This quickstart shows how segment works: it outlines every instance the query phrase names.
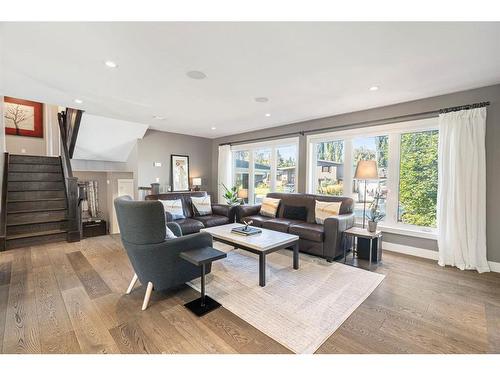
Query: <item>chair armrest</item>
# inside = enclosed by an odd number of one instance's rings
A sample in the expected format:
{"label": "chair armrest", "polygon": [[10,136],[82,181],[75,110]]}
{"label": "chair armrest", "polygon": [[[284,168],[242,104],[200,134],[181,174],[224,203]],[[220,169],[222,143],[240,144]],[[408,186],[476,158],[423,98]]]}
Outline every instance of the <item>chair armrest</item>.
{"label": "chair armrest", "polygon": [[240,222],[245,217],[259,214],[261,207],[261,205],[240,205],[242,206],[237,206],[236,215],[237,221]]}
{"label": "chair armrest", "polygon": [[324,232],[325,236],[324,249],[324,257],[328,259],[333,259],[343,254],[342,242],[343,232],[349,228],[353,227],[355,219],[354,213],[351,213],[325,219],[324,224]]}
{"label": "chair armrest", "polygon": [[178,223],[172,222],[167,222],[166,225],[174,234],[175,236],[180,237],[182,236],[182,232],[181,228]]}
{"label": "chair armrest", "polygon": [[163,241],[163,242],[155,244],[137,245],[124,242],[124,246],[127,252],[134,269],[142,283],[152,282],[156,290],[161,290],[170,286],[178,282],[184,282],[199,276],[199,268],[180,258],[179,254],[184,251],[204,247],[212,247],[212,236],[208,233],[201,232]]}

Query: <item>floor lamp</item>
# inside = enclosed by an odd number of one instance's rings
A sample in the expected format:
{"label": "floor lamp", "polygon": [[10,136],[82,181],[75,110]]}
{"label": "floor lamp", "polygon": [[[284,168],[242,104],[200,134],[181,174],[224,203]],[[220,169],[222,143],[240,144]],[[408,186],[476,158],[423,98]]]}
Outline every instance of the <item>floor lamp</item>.
{"label": "floor lamp", "polygon": [[365,189],[363,201],[364,201],[363,212],[363,228],[365,228],[366,199],[367,189],[366,185],[368,180],[378,180],[378,173],[377,162],[374,160],[361,160],[357,163],[354,179],[364,181]]}

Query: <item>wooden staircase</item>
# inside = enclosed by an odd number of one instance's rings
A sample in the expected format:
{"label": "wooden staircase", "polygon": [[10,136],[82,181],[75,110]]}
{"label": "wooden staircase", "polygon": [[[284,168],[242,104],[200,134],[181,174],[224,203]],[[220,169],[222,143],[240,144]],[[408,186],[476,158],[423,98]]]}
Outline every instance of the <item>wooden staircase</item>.
{"label": "wooden staircase", "polygon": [[10,249],[44,243],[67,240],[68,224],[68,203],[60,157],[33,156],[21,155],[9,155],[8,165],[7,188],[6,233],[6,249]]}

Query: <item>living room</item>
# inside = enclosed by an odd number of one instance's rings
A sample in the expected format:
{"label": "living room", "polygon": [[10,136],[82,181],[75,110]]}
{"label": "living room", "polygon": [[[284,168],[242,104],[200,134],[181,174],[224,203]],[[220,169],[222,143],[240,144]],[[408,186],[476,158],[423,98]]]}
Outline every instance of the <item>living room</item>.
{"label": "living room", "polygon": [[[70,22],[44,22],[43,18],[4,20],[0,23],[2,127],[0,227],[0,354],[18,364],[20,354],[54,354],[66,361],[64,354],[144,354],[159,354],[158,367],[180,360],[171,354],[236,354],[239,366],[251,360],[241,354],[289,354],[261,357],[264,364],[285,365],[291,354],[300,354],[296,370],[320,365],[310,354],[327,354],[326,360],[349,366],[348,354],[442,354],[434,358],[447,360],[447,354],[482,354],[466,365],[483,366],[500,351],[500,235],[497,226],[500,149],[500,50],[495,47],[500,31],[500,22],[348,22],[339,20],[299,22],[261,22],[258,16],[250,22],[203,22],[187,17],[151,22],[118,22],[109,14],[104,22],[89,22],[89,16]],[[368,357],[359,356],[359,371],[370,369]],[[205,356],[188,357],[201,367],[210,360]],[[226,363],[225,357],[214,356],[214,370]],[[137,360],[126,372],[146,364],[141,356]],[[408,356],[404,365],[410,366],[417,357]],[[91,356],[90,367],[103,361]]]}

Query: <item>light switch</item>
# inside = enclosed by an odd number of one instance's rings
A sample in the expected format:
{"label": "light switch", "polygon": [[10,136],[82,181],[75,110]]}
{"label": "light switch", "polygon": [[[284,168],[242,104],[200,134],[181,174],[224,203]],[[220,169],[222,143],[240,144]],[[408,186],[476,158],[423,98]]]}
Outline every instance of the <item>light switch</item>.
{"label": "light switch", "polygon": [[160,182],[160,178],[158,177],[156,177],[156,182],[159,183]]}
{"label": "light switch", "polygon": [[156,167],[161,167],[162,165],[162,163],[160,162],[153,162],[153,166]]}

